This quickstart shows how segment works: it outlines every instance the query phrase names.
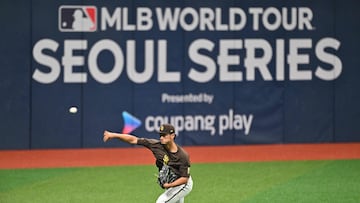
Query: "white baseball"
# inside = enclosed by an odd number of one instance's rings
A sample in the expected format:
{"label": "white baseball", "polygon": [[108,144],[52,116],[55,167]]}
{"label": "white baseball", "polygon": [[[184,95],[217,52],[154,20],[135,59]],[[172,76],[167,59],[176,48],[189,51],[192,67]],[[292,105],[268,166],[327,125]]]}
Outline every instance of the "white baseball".
{"label": "white baseball", "polygon": [[71,107],[70,109],[69,107],[69,112],[74,114],[77,113],[78,110],[77,107]]}

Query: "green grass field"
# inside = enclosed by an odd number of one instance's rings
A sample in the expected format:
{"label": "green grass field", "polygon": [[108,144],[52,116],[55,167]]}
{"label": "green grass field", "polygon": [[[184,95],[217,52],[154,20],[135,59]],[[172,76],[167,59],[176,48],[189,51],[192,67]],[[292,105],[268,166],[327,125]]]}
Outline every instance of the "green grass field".
{"label": "green grass field", "polygon": [[[360,202],[360,160],[339,160],[335,161],[299,161],[277,162],[234,163],[212,164],[193,164],[191,170],[194,183],[193,191],[186,197],[185,202],[199,203],[244,202],[318,202]],[[155,166],[121,166],[115,167],[71,168],[45,169],[32,169],[0,170],[0,202],[10,203],[25,202],[72,202],[76,203],[87,202],[107,202],[138,203],[155,202],[156,198],[162,191],[156,183],[155,175],[156,171]]]}

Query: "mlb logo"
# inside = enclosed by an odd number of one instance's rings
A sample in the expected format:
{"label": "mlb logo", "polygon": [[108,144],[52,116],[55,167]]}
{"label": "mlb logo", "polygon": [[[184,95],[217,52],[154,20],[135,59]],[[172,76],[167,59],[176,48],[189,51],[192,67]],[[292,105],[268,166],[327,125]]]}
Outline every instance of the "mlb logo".
{"label": "mlb logo", "polygon": [[97,10],[95,6],[61,6],[58,11],[59,17],[59,30],[63,32],[93,32],[97,30]]}

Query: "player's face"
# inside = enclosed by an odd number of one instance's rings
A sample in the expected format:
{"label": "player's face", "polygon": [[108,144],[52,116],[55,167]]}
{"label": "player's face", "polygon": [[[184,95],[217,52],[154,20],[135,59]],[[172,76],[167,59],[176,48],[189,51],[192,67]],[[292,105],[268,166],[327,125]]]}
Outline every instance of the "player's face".
{"label": "player's face", "polygon": [[171,137],[170,134],[163,134],[165,135],[160,135],[160,140],[161,144],[167,144],[171,141]]}

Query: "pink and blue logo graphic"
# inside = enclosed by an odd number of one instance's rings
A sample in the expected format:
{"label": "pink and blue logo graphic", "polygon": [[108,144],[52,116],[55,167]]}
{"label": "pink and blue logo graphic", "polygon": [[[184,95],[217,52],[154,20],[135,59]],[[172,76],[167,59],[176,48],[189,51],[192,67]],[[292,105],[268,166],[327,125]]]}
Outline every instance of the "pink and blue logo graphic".
{"label": "pink and blue logo graphic", "polygon": [[122,114],[124,122],[124,126],[122,132],[122,133],[127,134],[131,133],[132,132],[136,129],[142,124],[140,120],[129,113],[125,111],[123,111]]}

